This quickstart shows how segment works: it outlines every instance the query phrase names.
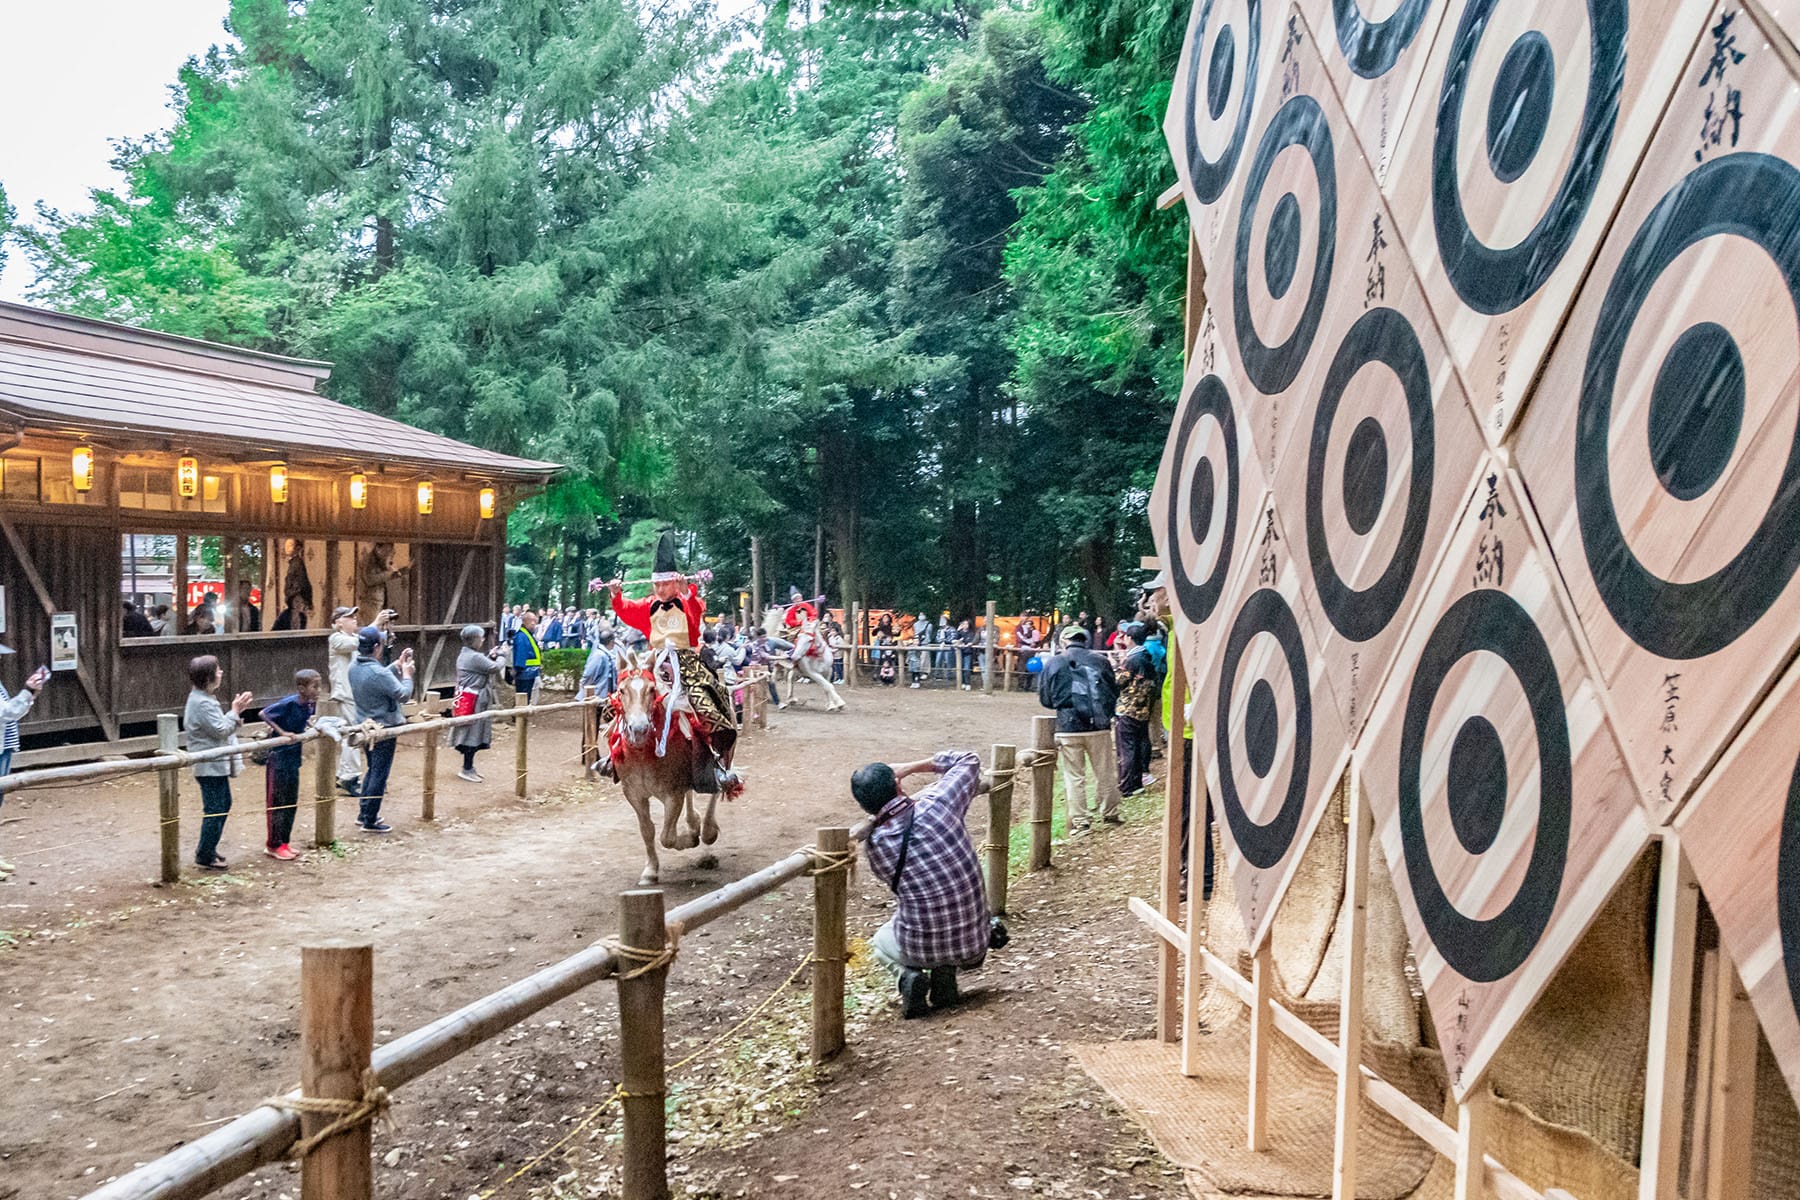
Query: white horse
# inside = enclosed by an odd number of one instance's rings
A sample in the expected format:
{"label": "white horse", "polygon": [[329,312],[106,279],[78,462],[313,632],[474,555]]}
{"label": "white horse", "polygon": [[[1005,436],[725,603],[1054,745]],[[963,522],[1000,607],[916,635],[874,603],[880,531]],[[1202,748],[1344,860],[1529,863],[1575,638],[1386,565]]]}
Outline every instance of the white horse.
{"label": "white horse", "polygon": [[[820,686],[828,698],[826,712],[842,710],[848,707],[830,679],[834,653],[815,620],[806,622],[800,629],[792,655],[771,659],[772,678],[779,677],[786,685],[785,699],[778,700],[778,708],[785,709],[793,702],[796,673]],[[789,632],[783,625],[784,607],[775,606],[765,612],[764,627],[773,638]]]}

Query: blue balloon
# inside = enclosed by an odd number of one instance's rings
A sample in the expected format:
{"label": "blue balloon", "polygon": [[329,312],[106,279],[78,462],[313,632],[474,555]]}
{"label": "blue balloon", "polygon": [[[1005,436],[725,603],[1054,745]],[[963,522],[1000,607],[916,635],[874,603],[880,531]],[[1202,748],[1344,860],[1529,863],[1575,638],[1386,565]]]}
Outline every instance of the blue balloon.
{"label": "blue balloon", "polygon": [[1025,663],[1027,673],[1036,674],[1041,672],[1044,668],[1044,663],[1041,655],[1035,655]]}

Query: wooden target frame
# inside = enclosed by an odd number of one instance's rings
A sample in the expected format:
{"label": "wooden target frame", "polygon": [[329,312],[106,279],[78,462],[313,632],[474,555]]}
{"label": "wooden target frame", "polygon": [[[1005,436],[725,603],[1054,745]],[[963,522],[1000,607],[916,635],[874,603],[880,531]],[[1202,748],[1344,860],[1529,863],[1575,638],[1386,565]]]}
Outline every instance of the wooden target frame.
{"label": "wooden target frame", "polygon": [[1497,446],[1509,432],[1696,38],[1710,0],[1572,0],[1528,5],[1500,0],[1455,0],[1446,12],[1384,188],[1485,431]]}
{"label": "wooden target frame", "polygon": [[1447,6],[1446,0],[1399,0],[1383,4],[1378,0],[1299,0],[1300,13],[1317,36],[1328,73],[1364,155],[1379,182],[1387,177],[1400,133],[1413,105]]}

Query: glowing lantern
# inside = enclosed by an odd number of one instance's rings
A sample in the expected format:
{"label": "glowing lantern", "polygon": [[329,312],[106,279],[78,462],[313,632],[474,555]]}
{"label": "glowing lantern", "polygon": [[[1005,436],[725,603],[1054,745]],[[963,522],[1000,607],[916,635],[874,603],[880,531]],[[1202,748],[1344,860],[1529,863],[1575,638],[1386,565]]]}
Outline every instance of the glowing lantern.
{"label": "glowing lantern", "polygon": [[480,517],[485,520],[493,518],[496,513],[497,499],[496,490],[492,487],[484,487],[479,491]]}
{"label": "glowing lantern", "polygon": [[89,492],[93,486],[95,460],[94,451],[91,446],[84,444],[74,449],[71,459],[73,486],[77,492]]}
{"label": "glowing lantern", "polygon": [[420,515],[430,515],[433,507],[433,486],[430,480],[421,480],[417,486],[417,505]]}
{"label": "glowing lantern", "polygon": [[276,463],[270,469],[269,478],[271,497],[272,502],[276,504],[284,504],[288,501],[289,487],[289,479],[288,468],[285,463]]}
{"label": "glowing lantern", "polygon": [[360,510],[366,508],[368,493],[368,485],[366,475],[357,471],[350,476],[348,485],[350,504],[353,509]]}
{"label": "glowing lantern", "polygon": [[186,499],[193,499],[198,495],[200,478],[198,459],[190,455],[184,455],[178,460],[177,483],[177,490],[180,497]]}

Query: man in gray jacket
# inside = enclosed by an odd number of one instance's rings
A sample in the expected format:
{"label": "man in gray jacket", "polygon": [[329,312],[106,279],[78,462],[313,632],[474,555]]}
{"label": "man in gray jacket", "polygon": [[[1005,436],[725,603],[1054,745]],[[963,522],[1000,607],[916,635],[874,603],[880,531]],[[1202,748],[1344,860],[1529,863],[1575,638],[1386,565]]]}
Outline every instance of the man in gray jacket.
{"label": "man in gray jacket", "polygon": [[[369,625],[358,632],[358,653],[348,672],[358,722],[372,722],[388,728],[406,723],[402,706],[413,694],[414,661],[412,648],[403,649],[391,668],[381,664],[378,654],[386,638],[382,629]],[[389,737],[366,748],[367,769],[362,781],[358,827],[366,832],[383,834],[391,831],[391,826],[380,820],[379,811],[395,755],[396,741]]]}

